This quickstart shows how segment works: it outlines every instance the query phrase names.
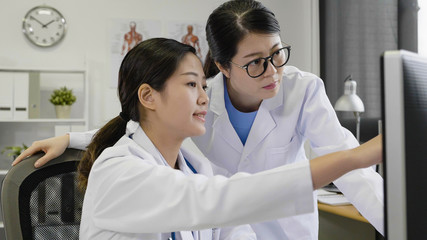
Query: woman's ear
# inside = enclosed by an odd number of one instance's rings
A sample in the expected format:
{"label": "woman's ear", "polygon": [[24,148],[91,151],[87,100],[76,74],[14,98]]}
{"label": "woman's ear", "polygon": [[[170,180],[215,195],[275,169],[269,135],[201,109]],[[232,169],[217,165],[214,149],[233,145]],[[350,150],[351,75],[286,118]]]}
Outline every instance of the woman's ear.
{"label": "woman's ear", "polygon": [[215,62],[215,63],[217,67],[226,78],[230,78],[230,73],[228,68],[226,68],[218,62]]}
{"label": "woman's ear", "polygon": [[155,90],[149,85],[145,83],[141,85],[138,90],[138,95],[139,101],[142,105],[143,106],[148,109],[155,110],[155,103],[153,94],[155,94]]}

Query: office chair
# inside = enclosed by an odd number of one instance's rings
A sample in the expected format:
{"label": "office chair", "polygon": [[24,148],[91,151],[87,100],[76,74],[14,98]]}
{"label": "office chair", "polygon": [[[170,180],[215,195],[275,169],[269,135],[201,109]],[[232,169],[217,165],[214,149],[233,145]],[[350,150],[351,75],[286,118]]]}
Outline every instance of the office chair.
{"label": "office chair", "polygon": [[78,239],[84,193],[77,188],[77,166],[84,151],[73,149],[67,149],[62,155],[46,164],[42,167],[37,169],[34,166],[35,161],[41,157],[45,153],[39,153],[32,156],[11,168],[3,180],[1,195],[1,201],[6,240],[55,240]]}

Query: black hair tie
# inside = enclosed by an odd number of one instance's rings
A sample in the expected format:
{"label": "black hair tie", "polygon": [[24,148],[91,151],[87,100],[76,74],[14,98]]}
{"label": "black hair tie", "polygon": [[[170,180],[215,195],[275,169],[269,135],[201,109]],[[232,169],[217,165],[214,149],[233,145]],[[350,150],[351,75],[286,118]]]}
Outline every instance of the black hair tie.
{"label": "black hair tie", "polygon": [[120,118],[126,122],[128,122],[130,119],[128,115],[122,112],[121,111],[119,115],[120,117]]}

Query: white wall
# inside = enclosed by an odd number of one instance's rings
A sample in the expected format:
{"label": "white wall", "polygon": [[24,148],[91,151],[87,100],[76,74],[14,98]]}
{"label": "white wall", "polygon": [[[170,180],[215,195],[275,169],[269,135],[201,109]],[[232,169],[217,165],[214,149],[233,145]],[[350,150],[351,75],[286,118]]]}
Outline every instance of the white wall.
{"label": "white wall", "polygon": [[[90,98],[89,109],[90,128],[99,127],[120,112],[120,106],[117,98],[116,89],[110,87],[109,19],[146,19],[161,20],[165,36],[166,21],[174,20],[205,21],[212,10],[224,1],[220,0],[128,0],[121,1],[113,0],[77,0],[73,1],[37,0],[0,0],[0,68],[47,69],[71,69],[88,67],[89,71]],[[283,40],[292,46],[290,63],[304,70],[318,74],[318,51],[317,0],[261,0],[268,8],[274,11],[281,24]],[[63,41],[56,46],[49,48],[41,48],[33,46],[22,33],[21,29],[23,16],[30,8],[43,4],[51,6],[62,12],[68,23],[68,31]]]}
{"label": "white wall", "polygon": [[418,52],[420,55],[427,56],[427,31],[424,30],[427,26],[427,1],[423,0],[425,1],[418,1],[418,6],[419,4],[420,9],[418,13]]}

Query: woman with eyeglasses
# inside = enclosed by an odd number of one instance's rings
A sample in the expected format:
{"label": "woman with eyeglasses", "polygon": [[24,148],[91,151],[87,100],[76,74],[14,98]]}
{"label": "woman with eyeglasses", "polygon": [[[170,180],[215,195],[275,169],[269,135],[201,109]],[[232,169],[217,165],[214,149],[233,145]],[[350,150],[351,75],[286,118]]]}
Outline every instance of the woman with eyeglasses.
{"label": "woman with eyeglasses", "polygon": [[[208,81],[210,102],[209,112],[206,117],[206,131],[204,135],[192,138],[197,147],[218,167],[225,169],[227,175],[242,171],[254,173],[283,165],[307,160],[303,144],[308,140],[314,153],[321,155],[358,146],[358,142],[350,132],[341,126],[326,94],[322,80],[313,74],[303,72],[293,66],[286,66],[291,52],[291,47],[285,44],[280,34],[280,26],[274,14],[257,1],[230,1],[217,8],[208,18],[206,30],[210,53],[204,67],[207,74],[212,74],[214,65],[221,71]],[[383,184],[381,176],[371,168],[354,171],[335,181],[335,184],[361,213],[365,217],[370,221],[379,232],[383,234]],[[318,223],[317,202],[315,195],[313,204],[315,212],[261,223],[251,224],[259,239],[277,240],[288,239],[318,239]]]}
{"label": "woman with eyeglasses", "polygon": [[[230,176],[238,172],[254,173],[293,163],[307,161],[303,144],[308,141],[314,153],[322,155],[341,150],[353,148],[359,145],[355,137],[347,130],[341,126],[333,108],[326,95],[322,80],[314,75],[286,65],[292,48],[281,39],[279,24],[274,14],[260,3],[252,0],[233,0],[224,3],[212,12],[207,21],[206,32],[210,50],[204,67],[208,83],[209,109],[205,118],[206,134],[191,139],[201,151],[216,167],[215,173]],[[333,182],[360,212],[379,232],[383,234],[383,179],[371,167],[353,171]],[[316,193],[312,192],[314,201],[301,207],[314,208],[312,213],[251,224],[258,238],[267,240],[300,239],[318,239],[318,218]],[[36,163],[40,166],[50,159],[61,154],[66,147],[85,148],[95,131],[84,133],[74,133],[58,138],[36,142],[16,160],[15,164],[36,151],[42,150],[48,153]],[[298,187],[298,181],[291,181],[286,184]]]}

